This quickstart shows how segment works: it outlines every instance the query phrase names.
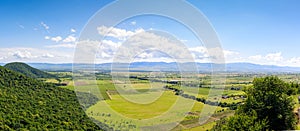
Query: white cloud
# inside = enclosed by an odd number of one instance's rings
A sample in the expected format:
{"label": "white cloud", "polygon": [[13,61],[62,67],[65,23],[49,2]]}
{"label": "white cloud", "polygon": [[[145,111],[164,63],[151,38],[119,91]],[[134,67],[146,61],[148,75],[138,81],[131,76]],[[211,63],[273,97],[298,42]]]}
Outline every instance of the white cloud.
{"label": "white cloud", "polygon": [[294,64],[296,64],[300,65],[300,57],[294,57],[290,59],[289,58],[288,63]]}
{"label": "white cloud", "polygon": [[49,40],[51,38],[49,36],[45,36],[44,39]]}
{"label": "white cloud", "polygon": [[47,58],[51,58],[55,57],[55,56],[49,53],[45,53],[47,54],[43,54],[42,57]]}
{"label": "white cloud", "polygon": [[118,48],[121,44],[121,42],[114,42],[110,40],[103,40],[102,42],[102,46],[108,46],[110,48]]}
{"label": "white cloud", "polygon": [[194,56],[195,61],[200,62],[208,62],[210,61],[209,58],[208,52],[206,48],[203,46],[199,46],[195,47],[189,48],[189,50],[192,54],[193,58]]}
{"label": "white cloud", "polygon": [[224,55],[226,58],[232,56],[236,56],[240,54],[239,52],[227,50],[223,50]]}
{"label": "white cloud", "polygon": [[60,36],[55,36],[57,37],[53,37],[49,40],[55,41],[53,42],[58,42],[62,40],[62,37]]}
{"label": "white cloud", "polygon": [[[264,55],[260,54],[251,56],[245,58],[244,62],[248,62],[258,64],[266,65],[270,65],[287,66],[295,66],[293,65],[297,64],[297,58],[285,58],[283,57],[281,52],[277,52],[275,53],[269,53]],[[300,66],[300,62],[298,65]]]}
{"label": "white cloud", "polygon": [[249,56],[248,59],[252,61],[258,61],[264,58],[263,57],[262,55],[255,55],[253,56]]}
{"label": "white cloud", "polygon": [[0,56],[2,56],[0,60],[1,63],[5,63],[18,61],[23,62],[36,62],[55,63],[71,63],[72,61],[73,51],[66,50],[62,51],[57,49],[52,49],[32,48],[0,48]]}
{"label": "white cloud", "polygon": [[[69,48],[73,48],[75,47],[75,43],[77,38],[73,35],[70,35],[68,36],[64,39],[60,36],[53,37],[47,36],[44,37],[44,39],[53,41],[57,43],[58,44],[47,46],[45,47],[52,48],[56,48],[60,47]],[[61,42],[63,43],[58,43]]]}
{"label": "white cloud", "polygon": [[[100,44],[99,47],[99,50],[97,51],[98,53],[97,52],[96,57],[101,59],[108,58],[112,58],[115,53],[120,46],[122,44],[119,42],[114,42],[110,40],[104,40],[101,42],[97,42]],[[98,47],[97,45],[96,47],[93,48],[95,48]]]}
{"label": "white cloud", "polygon": [[[238,62],[249,62],[258,64],[275,65],[300,66],[300,57],[287,58],[283,58],[282,53],[280,52],[271,53],[263,55],[242,56],[240,52],[218,48],[212,48],[208,50],[206,47],[202,46],[188,48],[181,42],[187,42],[187,40],[173,41],[168,38],[156,34],[152,32],[147,32],[143,29],[129,30],[110,27],[102,26],[97,28],[99,34],[108,36],[116,39],[103,40],[102,42],[89,40],[77,42],[82,44],[78,47],[83,53],[81,54],[90,54],[87,56],[93,56],[96,54],[96,63],[112,62],[117,53],[124,55],[130,56],[130,53],[138,53],[133,55],[138,55],[131,61],[140,61],[157,62],[162,61],[167,62],[171,62],[177,59],[184,59],[190,56],[197,62],[215,62],[221,59],[226,59],[225,63]],[[14,58],[21,59],[53,59],[72,58],[73,52],[66,52],[62,51],[64,55],[58,53],[49,52],[45,49],[43,52],[26,50],[15,50],[7,56],[5,54],[1,55],[0,61]],[[66,48],[74,49],[76,46],[75,42],[77,38],[72,34],[64,38],[60,36],[53,37],[49,36],[45,36],[44,39],[56,42],[56,44],[47,46],[47,49],[54,50],[63,50]],[[167,54],[172,54],[175,56],[166,57],[166,55],[152,52],[141,52],[141,49],[147,50],[152,49],[162,50]],[[41,24],[46,29],[50,29],[45,23]],[[85,61],[85,56],[80,57],[80,61]],[[70,32],[75,33],[76,29],[70,29]],[[122,46],[124,52],[118,52]],[[131,24],[136,24],[134,20]],[[126,43],[121,43],[126,40]]]}
{"label": "white cloud", "polygon": [[71,33],[76,33],[76,30],[72,28],[70,30]]}
{"label": "white cloud", "polygon": [[192,55],[184,44],[178,40],[172,39],[172,37],[166,37],[165,35],[161,35],[157,33],[153,32],[141,32],[129,38],[128,38],[126,42],[122,44],[115,54],[113,59],[119,62],[127,62],[132,61],[135,56],[142,53],[146,50],[154,50],[163,53],[159,54],[155,53],[152,58],[148,58],[151,59],[166,57],[162,54],[166,54],[170,57],[177,60],[177,61],[182,63],[183,62],[191,61],[193,60],[193,56]]}
{"label": "white cloud", "polygon": [[46,30],[49,30],[50,27],[46,24],[43,22],[40,23],[42,27]]}
{"label": "white cloud", "polygon": [[101,26],[97,28],[99,34],[103,36],[105,35],[108,36],[116,38],[120,40],[125,40],[129,37],[134,35],[135,34],[142,32],[144,32],[144,30],[142,29],[137,29],[134,31],[128,31],[124,29],[122,29],[111,27]]}
{"label": "white cloud", "polygon": [[31,52],[24,50],[26,51],[17,51],[12,54],[12,56],[17,57],[15,58],[26,59],[33,58],[36,56],[32,56]]}
{"label": "white cloud", "polygon": [[70,43],[61,43],[63,44],[59,44],[46,46],[48,48],[75,48],[76,46],[76,44]]}
{"label": "white cloud", "polygon": [[143,59],[146,59],[153,58],[153,53],[149,52],[151,53],[148,52],[144,52],[140,54],[136,57]]}
{"label": "white cloud", "polygon": [[76,37],[72,36],[74,35],[70,35],[64,39],[63,42],[67,43],[71,42],[75,42],[76,41]]}
{"label": "white cloud", "polygon": [[139,58],[135,59],[132,61],[130,62],[165,62],[170,63],[171,62],[175,62],[177,61],[173,59],[168,57],[153,57],[155,58],[141,59]]}
{"label": "white cloud", "polygon": [[80,40],[82,41],[78,41],[76,45],[76,52],[74,53],[75,57],[74,59],[75,61],[73,62],[78,63],[94,63],[94,58],[98,56],[95,56],[100,54],[98,53],[97,53],[100,42],[99,41],[87,40]]}
{"label": "white cloud", "polygon": [[286,63],[286,66],[289,66],[300,67],[300,57],[293,57],[289,59],[288,59]]}
{"label": "white cloud", "polygon": [[187,40],[184,39],[180,40],[181,42],[186,43],[189,41]]}
{"label": "white cloud", "polygon": [[129,24],[133,25],[136,25],[136,21],[133,21]]}
{"label": "white cloud", "polygon": [[204,54],[208,53],[207,52],[207,49],[203,46],[196,46],[198,47],[189,48],[190,51],[194,52],[198,52]]}
{"label": "white cloud", "polygon": [[19,28],[20,26],[21,29],[25,29],[25,27],[23,25],[19,24],[17,24]]}
{"label": "white cloud", "polygon": [[4,57],[0,57],[0,60],[6,59],[7,57],[5,55]]}
{"label": "white cloud", "polygon": [[[52,45],[51,48],[40,49],[36,48],[0,48],[0,62],[3,63],[16,61],[29,62],[36,62],[59,63],[69,63],[73,62],[73,58],[74,50],[72,50],[76,45],[70,43],[68,44],[64,44]],[[122,43],[106,40],[101,43],[97,41],[85,41],[85,43],[82,43],[82,48],[83,52],[90,53],[96,53],[97,55],[96,60],[95,58],[96,63],[112,62],[114,56],[118,50]],[[281,53],[271,53],[264,55],[255,55],[247,57],[243,59],[239,59],[235,61],[235,57],[234,57],[228,61],[232,62],[248,62],[259,64],[268,65],[291,66],[296,67],[300,67],[300,57],[283,58]],[[137,52],[131,62],[142,62],[140,61],[147,62],[174,62],[175,58],[170,57],[165,54],[153,51],[144,51],[142,52]],[[195,52],[204,53],[194,61],[199,62],[210,62],[208,57],[203,57],[207,55],[205,48],[200,46],[198,47],[190,48],[191,53],[195,55]],[[67,49],[59,49],[62,47],[71,49],[71,50]],[[100,45],[99,52],[95,52],[98,50],[98,45]],[[236,58],[239,58],[239,55],[236,55]],[[236,54],[234,53],[228,53],[231,54]],[[81,57],[84,59],[86,57]]]}
{"label": "white cloud", "polygon": [[[237,61],[235,60],[240,59],[240,53],[235,51],[227,50],[225,50],[221,48],[213,48],[207,49],[206,47],[202,46],[199,46],[195,47],[189,48],[190,51],[193,55],[196,60],[196,61],[203,62],[217,62],[217,63],[230,62]],[[209,53],[208,51],[209,49]]]}
{"label": "white cloud", "polygon": [[279,53],[271,53],[266,55],[265,58],[266,60],[271,61],[277,62],[282,60],[283,58],[281,54],[281,52],[277,52]]}

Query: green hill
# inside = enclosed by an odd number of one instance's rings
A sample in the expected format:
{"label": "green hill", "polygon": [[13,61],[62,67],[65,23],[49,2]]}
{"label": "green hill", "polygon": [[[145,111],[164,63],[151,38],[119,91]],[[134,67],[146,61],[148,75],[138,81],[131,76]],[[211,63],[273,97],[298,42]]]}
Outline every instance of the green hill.
{"label": "green hill", "polygon": [[[88,117],[82,109],[80,104],[78,103],[76,95],[73,91],[53,86],[53,84],[45,83],[40,81],[12,71],[0,66],[0,130],[100,130],[100,128],[90,119]],[[79,95],[88,99],[91,103],[89,106],[96,103],[98,100],[98,98],[87,93],[83,93]],[[107,125],[102,125],[101,127],[105,127]],[[99,125],[103,123],[98,122]]]}
{"label": "green hill", "polygon": [[14,63],[9,63],[4,66],[6,68],[11,70],[25,75],[32,78],[57,78],[56,76],[42,71],[32,67],[24,63],[18,62],[12,62]]}

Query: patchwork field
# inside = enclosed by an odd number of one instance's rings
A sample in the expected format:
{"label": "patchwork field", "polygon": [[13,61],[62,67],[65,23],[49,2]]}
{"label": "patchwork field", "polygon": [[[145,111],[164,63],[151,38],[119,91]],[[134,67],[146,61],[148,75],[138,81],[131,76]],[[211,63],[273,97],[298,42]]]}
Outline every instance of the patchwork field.
{"label": "patchwork field", "polygon": [[[207,130],[212,128],[216,121],[223,117],[227,117],[234,114],[234,110],[232,110],[228,107],[214,106],[202,103],[193,99],[187,98],[177,95],[174,91],[166,89],[163,87],[170,84],[163,82],[156,78],[150,82],[144,73],[135,73],[128,81],[116,80],[112,80],[109,74],[98,74],[96,80],[84,79],[73,82],[70,78],[66,78],[62,79],[61,83],[67,83],[67,85],[62,87],[67,89],[90,93],[100,98],[100,101],[86,110],[88,116],[108,125],[116,130],[133,130],[159,128],[177,130]],[[229,76],[223,89],[217,88],[214,89],[221,92],[222,97],[220,100],[221,103],[232,104],[243,102],[245,100],[244,95],[243,88],[253,85],[251,83],[255,75],[235,75],[233,74]],[[184,91],[184,93],[194,97],[207,99],[211,90],[210,83],[211,78],[201,74],[202,89],[195,84],[197,79],[193,78],[184,78],[185,82],[191,84],[189,85],[171,84],[175,88]],[[200,124],[199,121],[200,116],[211,116],[204,124]],[[179,80],[179,76],[167,73],[168,80]],[[293,76],[281,76],[287,80],[292,81],[298,80]],[[47,82],[57,82],[57,81],[50,79]],[[217,101],[217,99],[212,95],[213,101]],[[295,101],[297,98],[295,95]]]}

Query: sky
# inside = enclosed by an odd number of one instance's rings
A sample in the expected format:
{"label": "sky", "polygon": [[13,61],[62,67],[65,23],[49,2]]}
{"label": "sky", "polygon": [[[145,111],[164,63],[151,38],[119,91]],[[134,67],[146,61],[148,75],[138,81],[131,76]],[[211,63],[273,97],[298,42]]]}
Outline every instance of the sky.
{"label": "sky", "polygon": [[[226,63],[241,62],[248,62],[257,64],[300,67],[300,52],[298,51],[300,46],[300,0],[198,0],[189,0],[187,1],[205,15],[217,34],[224,52]],[[114,2],[109,0],[45,0],[41,1],[35,0],[0,0],[0,16],[2,17],[0,21],[0,63],[4,63],[18,61],[32,63],[72,63],[74,58],[74,52],[83,32],[90,19],[101,9]],[[97,63],[103,63],[110,62],[122,44],[136,34],[143,32],[155,30],[163,31],[173,35],[185,45],[197,62],[210,62],[209,57],[204,45],[189,29],[176,21],[172,19],[160,16],[152,15],[143,15],[126,19],[113,27],[109,27],[105,25],[98,25],[94,28],[95,34],[100,36],[109,35],[104,41],[84,41],[88,43],[101,43],[101,47],[97,51]],[[154,51],[145,51],[138,54],[134,61],[163,61],[170,62],[163,53],[158,53]],[[148,32],[147,38],[151,38],[157,40],[163,40],[154,35],[150,37]],[[115,14],[111,13],[107,20],[114,18]],[[178,8],[179,13],[186,13]],[[134,5],[127,4],[128,9]],[[119,9],[123,12],[127,9]],[[153,41],[160,43],[161,41]]]}

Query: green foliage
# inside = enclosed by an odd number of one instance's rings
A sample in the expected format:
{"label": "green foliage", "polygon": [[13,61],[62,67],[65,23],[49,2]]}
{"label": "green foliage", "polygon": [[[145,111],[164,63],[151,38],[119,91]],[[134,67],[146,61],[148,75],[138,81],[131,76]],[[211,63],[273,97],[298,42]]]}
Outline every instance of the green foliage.
{"label": "green foliage", "polygon": [[6,68],[11,70],[25,75],[26,76],[33,78],[57,78],[56,76],[39,70],[28,65],[24,63],[18,62],[12,62],[14,63],[9,63],[4,66]]}
{"label": "green foliage", "polygon": [[277,77],[271,76],[270,77],[260,78],[255,78],[253,81],[253,88],[249,88],[247,92],[248,98],[245,103],[245,104],[241,106],[240,110],[237,112],[248,113],[252,111],[252,109],[256,111],[259,120],[267,119],[269,123],[269,130],[287,130],[294,129],[297,122],[296,118],[293,112],[294,107],[293,98],[289,96],[290,90],[290,86],[286,83]]}
{"label": "green foliage", "polygon": [[[35,79],[27,77],[23,75],[6,69],[0,66],[0,130],[100,130],[100,128],[94,123],[88,117],[82,109],[80,105],[74,92],[66,89],[56,87],[51,84],[44,83]],[[90,94],[84,94],[79,96],[83,97],[90,96]],[[84,105],[85,109],[86,108],[91,105]],[[87,98],[88,99],[96,99],[92,97]]]}
{"label": "green foliage", "polygon": [[173,87],[173,85],[168,85],[163,87],[166,89],[173,90],[175,93],[175,95],[178,95],[188,99],[190,99],[206,104],[213,106],[228,107],[229,107],[230,110],[236,110],[238,105],[239,105],[243,102],[236,102],[238,103],[232,102],[234,103],[221,102],[206,100],[208,99],[192,96],[194,95],[185,94],[183,90]]}
{"label": "green foliage", "polygon": [[217,123],[212,129],[214,131],[220,131],[218,130],[227,131],[234,131],[232,130],[241,131],[259,131],[266,130],[268,126],[268,124],[266,120],[261,120],[263,121],[258,120],[256,113],[253,111],[252,115],[241,114],[237,115],[227,118],[223,118],[219,121]]}
{"label": "green foliage", "polygon": [[90,93],[80,92],[77,91],[76,94],[78,99],[82,105],[83,109],[85,110],[91,106],[95,104],[99,101],[99,98],[94,95]]}
{"label": "green foliage", "polygon": [[[230,130],[231,129],[237,130],[242,129],[240,130],[247,129],[243,127],[245,127],[253,125],[253,130],[259,129],[270,130],[291,130],[296,128],[297,120],[293,112],[294,104],[293,99],[290,95],[294,93],[291,93],[291,88],[290,84],[284,82],[277,77],[273,76],[261,78],[255,78],[253,81],[253,87],[247,89],[246,92],[248,97],[244,104],[239,107],[234,117],[230,118],[227,120],[220,121],[217,126],[221,126],[219,128],[215,127],[216,130],[221,129],[221,130],[226,129]],[[251,120],[256,122],[258,123],[251,123]],[[263,128],[259,125],[264,125],[264,128]]]}

